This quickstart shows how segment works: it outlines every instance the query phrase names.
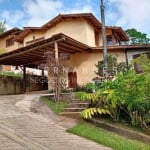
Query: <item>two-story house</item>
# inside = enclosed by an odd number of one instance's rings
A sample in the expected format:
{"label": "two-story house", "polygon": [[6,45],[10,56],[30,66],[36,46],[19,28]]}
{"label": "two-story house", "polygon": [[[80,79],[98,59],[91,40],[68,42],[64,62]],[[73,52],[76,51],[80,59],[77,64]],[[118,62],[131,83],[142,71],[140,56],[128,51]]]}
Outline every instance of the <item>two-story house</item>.
{"label": "two-story house", "polygon": [[[10,47],[7,51],[7,53],[0,55],[0,64],[5,65],[9,65],[29,67],[38,67],[46,58],[42,56],[44,56],[44,52],[49,51],[53,52],[55,59],[59,59],[62,54],[66,54],[70,56],[66,62],[70,69],[66,73],[65,77],[68,82],[68,87],[74,87],[77,85],[83,85],[92,80],[96,76],[94,70],[97,62],[103,59],[102,34],[102,24],[97,20],[93,14],[89,13],[84,13],[82,14],[60,14],[42,26],[40,27],[26,27],[22,30],[17,29],[16,33],[12,34],[14,39],[14,43]],[[126,62],[126,57],[125,48],[121,44],[128,41],[128,37],[122,29],[121,27],[106,26],[106,30],[108,49],[108,53],[116,55],[119,62]],[[2,34],[7,35],[7,38],[1,35],[0,43],[5,43],[9,35],[10,30]],[[51,89],[51,73],[49,70],[49,89]],[[1,48],[7,49],[6,45]]]}
{"label": "two-story house", "polygon": [[[4,54],[3,53],[9,52],[16,49],[20,47],[21,46],[17,44],[20,44],[14,40],[14,37],[20,33],[22,31],[18,28],[14,28],[12,29],[7,31],[1,34],[0,35],[0,54]],[[12,68],[11,67],[6,65],[7,66],[2,66],[2,64],[0,67],[0,71],[5,70],[3,71],[8,71]]]}

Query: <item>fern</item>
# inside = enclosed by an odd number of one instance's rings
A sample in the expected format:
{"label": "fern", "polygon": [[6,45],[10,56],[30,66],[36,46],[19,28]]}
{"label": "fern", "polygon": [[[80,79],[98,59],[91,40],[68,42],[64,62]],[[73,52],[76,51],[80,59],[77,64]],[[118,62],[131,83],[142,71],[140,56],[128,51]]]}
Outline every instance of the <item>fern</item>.
{"label": "fern", "polygon": [[81,100],[85,101],[86,100],[92,100],[90,101],[94,102],[98,101],[100,97],[100,93],[96,92],[98,93],[88,93],[82,92],[78,92],[76,95],[76,97],[80,99]]}
{"label": "fern", "polygon": [[81,112],[81,116],[85,119],[91,119],[93,115],[94,116],[96,114],[109,114],[110,116],[111,112],[110,114],[109,110],[102,108],[89,108],[87,109],[86,109]]}

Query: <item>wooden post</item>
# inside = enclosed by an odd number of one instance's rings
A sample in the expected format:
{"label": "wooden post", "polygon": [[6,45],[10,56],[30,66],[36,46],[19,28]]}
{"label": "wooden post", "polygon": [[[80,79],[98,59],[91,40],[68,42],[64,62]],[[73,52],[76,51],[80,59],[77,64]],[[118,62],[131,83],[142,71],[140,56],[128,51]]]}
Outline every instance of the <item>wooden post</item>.
{"label": "wooden post", "polygon": [[58,65],[59,61],[59,57],[58,54],[59,56],[58,51],[58,44],[59,43],[55,42],[55,60]]}
{"label": "wooden post", "polygon": [[26,68],[27,67],[23,66],[23,91],[25,94],[26,90]]}
{"label": "wooden post", "polygon": [[60,94],[60,84],[59,71],[59,57],[58,48],[58,44],[59,43],[55,42],[55,57],[56,65],[58,68],[57,67],[57,72],[54,72],[55,78],[56,76],[55,85],[55,98],[56,102],[59,102]]}
{"label": "wooden post", "polygon": [[41,72],[41,76],[44,77],[44,69],[42,69]]}

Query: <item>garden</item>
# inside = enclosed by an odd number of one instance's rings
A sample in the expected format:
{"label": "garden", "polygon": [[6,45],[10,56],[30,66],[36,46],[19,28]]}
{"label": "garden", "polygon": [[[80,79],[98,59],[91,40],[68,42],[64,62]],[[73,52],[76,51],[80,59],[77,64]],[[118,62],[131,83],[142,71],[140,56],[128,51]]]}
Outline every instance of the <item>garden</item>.
{"label": "garden", "polygon": [[[103,62],[98,62],[96,65],[97,71],[95,72],[97,76],[94,80],[95,83],[91,82],[82,87],[78,87],[75,89],[76,97],[82,101],[86,101],[90,102],[89,108],[86,109],[81,112],[81,116],[88,121],[93,118],[99,120],[105,121],[111,124],[115,124],[124,128],[130,129],[139,133],[146,134],[150,135],[150,91],[149,93],[150,85],[150,61],[146,55],[142,55],[136,59],[132,61],[132,65],[128,65],[124,63],[117,63],[117,57],[110,55],[108,57],[108,72],[109,76],[106,78],[102,77],[103,66]],[[83,121],[74,127],[67,130],[69,132],[86,138],[117,150],[146,150],[150,149],[150,145],[142,142],[143,141],[132,140],[111,132],[95,126],[87,122]],[[44,102],[54,111],[58,114],[63,111],[66,103],[60,102],[53,102],[46,99]],[[139,70],[141,70],[139,75],[134,69],[134,66],[138,66]]]}
{"label": "garden", "polygon": [[[116,57],[110,55],[108,58],[108,63],[109,69],[108,67],[109,78],[111,75],[111,78],[102,80],[97,84],[89,83],[85,86],[89,88],[88,90],[77,93],[77,97],[85,102],[87,100],[91,102],[90,108],[84,110],[81,114],[83,118],[88,119],[94,117],[98,117],[103,118],[101,117],[110,118],[114,122],[122,122],[131,126],[141,128],[146,131],[150,131],[150,91],[149,93],[150,87],[150,61],[146,55],[142,55],[133,61],[131,66],[121,63],[117,63]],[[134,65],[138,65],[142,71],[140,74],[137,74],[133,68]],[[101,76],[102,68],[102,63],[96,65],[98,69],[97,74]],[[117,73],[115,75],[113,69],[114,67],[117,69]]]}

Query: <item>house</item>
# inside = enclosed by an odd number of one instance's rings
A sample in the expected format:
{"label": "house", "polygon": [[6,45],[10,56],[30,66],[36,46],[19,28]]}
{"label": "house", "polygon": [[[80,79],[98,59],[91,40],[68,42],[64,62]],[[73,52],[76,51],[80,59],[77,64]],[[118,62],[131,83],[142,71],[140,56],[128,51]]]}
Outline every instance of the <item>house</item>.
{"label": "house", "polygon": [[[94,71],[95,69],[95,64],[99,61],[103,59],[102,34],[102,25],[96,18],[93,14],[89,13],[83,13],[81,14],[60,14],[45,24],[40,27],[26,27],[25,26],[23,30],[17,29],[16,33],[13,29],[2,34],[0,40],[3,44],[7,42],[9,36],[13,36],[14,44],[9,45],[9,49],[8,50],[6,44],[1,48],[7,50],[7,52],[0,55],[0,65],[9,65],[20,66],[24,67],[24,78],[26,71],[25,67],[38,68],[47,58],[43,57],[45,52],[53,52],[51,60],[55,57],[56,60],[59,60],[61,55],[68,54],[68,59],[64,61],[69,67],[69,68],[63,77],[67,82],[68,87],[74,87],[78,85],[83,85],[92,80],[96,76]],[[126,62],[128,58],[127,57],[127,52],[125,43],[128,41],[128,37],[121,27],[106,26],[106,30],[108,49],[108,54],[113,54],[117,56],[119,62]],[[52,87],[51,77],[51,72],[49,70],[49,91]]]}
{"label": "house", "polygon": [[[22,30],[18,28],[14,28],[12,29],[7,31],[1,34],[0,35],[0,54],[2,54],[6,52],[9,52],[16,49],[20,47],[21,46],[17,44],[19,44],[18,42],[14,41],[14,37],[20,33],[21,31]],[[11,67],[6,65],[7,66],[2,66],[2,64],[0,67],[0,71],[8,71],[12,68]]]}

